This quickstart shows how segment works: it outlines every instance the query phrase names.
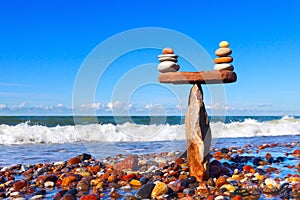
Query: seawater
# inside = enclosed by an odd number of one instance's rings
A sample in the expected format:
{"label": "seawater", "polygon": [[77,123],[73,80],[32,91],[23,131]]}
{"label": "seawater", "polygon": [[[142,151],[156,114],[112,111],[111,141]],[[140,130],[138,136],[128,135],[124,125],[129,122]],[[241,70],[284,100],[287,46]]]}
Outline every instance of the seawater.
{"label": "seawater", "polygon": [[[76,117],[75,122],[73,116],[8,116],[4,117],[0,117],[0,166],[4,166],[19,163],[53,162],[67,159],[82,153],[89,153],[98,159],[119,154],[134,154],[156,153],[174,151],[185,151],[185,136],[184,117],[178,116],[158,117],[140,116],[126,117],[121,116],[117,117],[109,116],[87,117],[89,116]],[[299,141],[300,137],[300,117],[276,116],[229,116],[225,117],[210,117],[213,140],[212,147],[242,146],[249,143],[254,144],[287,142]]]}

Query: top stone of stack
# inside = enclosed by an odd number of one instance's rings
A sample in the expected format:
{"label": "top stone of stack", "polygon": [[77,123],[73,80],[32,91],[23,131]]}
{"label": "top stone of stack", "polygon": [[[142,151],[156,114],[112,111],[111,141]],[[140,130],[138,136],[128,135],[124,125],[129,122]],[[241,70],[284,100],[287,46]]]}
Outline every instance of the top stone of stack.
{"label": "top stone of stack", "polygon": [[220,49],[221,48],[225,48],[229,47],[229,43],[226,41],[221,41],[219,44]]}

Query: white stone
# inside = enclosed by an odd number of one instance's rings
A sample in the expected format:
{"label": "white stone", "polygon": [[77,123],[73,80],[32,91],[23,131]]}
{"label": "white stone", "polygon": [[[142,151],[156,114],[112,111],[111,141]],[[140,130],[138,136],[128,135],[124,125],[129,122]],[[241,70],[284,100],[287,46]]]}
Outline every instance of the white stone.
{"label": "white stone", "polygon": [[17,191],[15,192],[10,193],[9,197],[10,195],[10,197],[19,196],[20,194],[21,193]]}
{"label": "white stone", "polygon": [[54,182],[50,181],[48,181],[44,183],[44,186],[47,187],[54,187],[55,183],[54,185]]}
{"label": "white stone", "polygon": [[227,63],[224,63],[220,64],[215,64],[214,69],[215,70],[229,70],[233,71],[234,69],[234,68],[231,64]]}
{"label": "white stone", "polygon": [[178,55],[174,54],[162,54],[157,56],[159,57],[157,58],[168,57],[178,58]]}
{"label": "white stone", "polygon": [[178,71],[180,67],[179,66],[179,65],[174,62],[170,61],[163,61],[165,62],[161,62],[158,66],[158,68],[159,72],[163,73],[168,72],[174,72]]}
{"label": "white stone", "polygon": [[172,151],[168,153],[167,156],[170,157],[174,157],[175,155],[176,154]]}
{"label": "white stone", "polygon": [[32,200],[39,199],[43,199],[44,195],[36,195],[31,198],[29,199]]}
{"label": "white stone", "polygon": [[55,166],[61,165],[65,165],[65,161],[57,161],[59,162],[55,162],[54,165]]}
{"label": "white stone", "polygon": [[3,167],[0,171],[3,172],[7,171],[9,168],[7,167]]}
{"label": "white stone", "polygon": [[224,200],[224,197],[222,196],[219,196],[215,197],[215,200]]}

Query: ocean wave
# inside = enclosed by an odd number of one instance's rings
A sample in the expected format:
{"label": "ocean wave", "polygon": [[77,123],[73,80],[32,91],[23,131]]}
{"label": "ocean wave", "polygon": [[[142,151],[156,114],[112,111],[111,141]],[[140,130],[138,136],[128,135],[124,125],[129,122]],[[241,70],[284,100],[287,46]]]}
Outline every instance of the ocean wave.
{"label": "ocean wave", "polygon": [[[153,125],[142,125],[130,123],[126,123],[118,125],[108,124],[99,124],[77,125],[60,126],[50,127],[39,125],[30,125],[26,122],[11,126],[13,125],[0,124],[0,144],[16,144],[39,143],[63,143],[86,142],[127,142],[150,141],[183,140],[185,139],[185,125],[171,125],[167,124]],[[224,138],[245,137],[268,136],[291,135],[300,135],[300,119],[296,119],[291,117],[284,117],[279,120],[276,120],[260,122],[254,119],[249,118],[241,122],[230,122],[232,123],[215,122],[211,123],[212,134],[213,138]]]}

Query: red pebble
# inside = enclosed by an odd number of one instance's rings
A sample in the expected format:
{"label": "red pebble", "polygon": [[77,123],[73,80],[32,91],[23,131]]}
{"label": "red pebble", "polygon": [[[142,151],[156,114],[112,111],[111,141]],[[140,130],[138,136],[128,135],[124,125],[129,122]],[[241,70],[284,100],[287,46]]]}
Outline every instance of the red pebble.
{"label": "red pebble", "polygon": [[256,172],[255,171],[253,167],[249,165],[245,165],[244,167],[243,165],[243,171],[247,171],[245,172],[250,173]]}
{"label": "red pebble", "polygon": [[72,164],[77,164],[81,163],[81,161],[78,157],[74,157],[70,159],[69,160],[67,164],[69,166],[74,165]]}
{"label": "red pebble", "polygon": [[293,154],[296,155],[300,155],[300,150],[294,150]]}
{"label": "red pebble", "polygon": [[95,194],[90,194],[88,195],[84,195],[79,199],[82,200],[99,200],[100,198]]}
{"label": "red pebble", "polygon": [[13,187],[15,191],[18,191],[25,187],[27,185],[25,181],[21,180],[22,181],[18,181],[13,184]]}
{"label": "red pebble", "polygon": [[233,200],[242,200],[242,197],[238,195],[237,195],[233,198],[231,199]]}
{"label": "red pebble", "polygon": [[174,52],[175,51],[171,48],[164,48],[162,51],[163,54],[173,54]]}

